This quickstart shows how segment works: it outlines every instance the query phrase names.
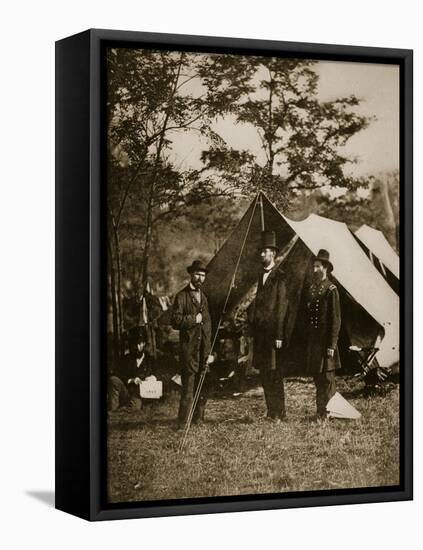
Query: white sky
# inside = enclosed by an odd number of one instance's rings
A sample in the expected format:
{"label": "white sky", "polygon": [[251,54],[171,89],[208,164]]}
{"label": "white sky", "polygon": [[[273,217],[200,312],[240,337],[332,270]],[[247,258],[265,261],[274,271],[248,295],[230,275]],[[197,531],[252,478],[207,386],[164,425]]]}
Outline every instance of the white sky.
{"label": "white sky", "polygon": [[[313,67],[320,77],[318,95],[323,101],[346,95],[354,94],[363,100],[361,105],[355,109],[359,114],[376,116],[377,120],[371,122],[369,127],[352,137],[346,147],[348,154],[358,157],[359,162],[349,168],[353,176],[376,174],[383,171],[397,169],[399,164],[399,66],[377,64],[321,61]],[[259,154],[260,146],[257,134],[253,127],[248,125],[236,125],[230,116],[216,123],[215,129],[233,148],[249,149]],[[182,133],[175,137],[173,148],[175,162],[184,166],[200,167],[199,156],[202,149],[206,147],[195,133]]]}

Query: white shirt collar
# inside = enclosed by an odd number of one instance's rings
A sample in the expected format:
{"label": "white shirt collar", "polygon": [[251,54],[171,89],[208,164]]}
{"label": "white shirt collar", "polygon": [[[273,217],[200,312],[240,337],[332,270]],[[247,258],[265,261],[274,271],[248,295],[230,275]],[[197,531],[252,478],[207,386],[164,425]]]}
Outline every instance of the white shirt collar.
{"label": "white shirt collar", "polygon": [[274,262],[271,266],[263,268],[266,273],[267,271],[267,273],[271,271],[275,266],[275,264]]}

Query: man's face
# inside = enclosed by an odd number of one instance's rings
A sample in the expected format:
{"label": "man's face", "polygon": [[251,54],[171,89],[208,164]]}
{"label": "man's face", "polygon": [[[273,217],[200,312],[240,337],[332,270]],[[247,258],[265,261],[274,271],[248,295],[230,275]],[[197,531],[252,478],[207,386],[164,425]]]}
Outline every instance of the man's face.
{"label": "man's face", "polygon": [[195,271],[191,273],[191,282],[195,288],[199,289],[203,284],[205,280],[206,275],[204,271]]}
{"label": "man's face", "polygon": [[318,260],[315,260],[313,264],[313,279],[316,281],[320,281],[327,276],[327,266],[322,262]]}
{"label": "man's face", "polygon": [[264,267],[268,266],[273,262],[275,257],[275,253],[274,249],[270,248],[263,248],[260,253],[260,255],[261,261]]}

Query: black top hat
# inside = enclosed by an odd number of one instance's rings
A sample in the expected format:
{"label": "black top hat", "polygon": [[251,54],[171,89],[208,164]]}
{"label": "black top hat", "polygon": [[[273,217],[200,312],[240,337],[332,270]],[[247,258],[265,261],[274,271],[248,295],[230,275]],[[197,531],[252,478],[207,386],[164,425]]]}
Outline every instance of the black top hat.
{"label": "black top hat", "polygon": [[317,255],[313,257],[313,261],[319,261],[325,264],[326,265],[329,272],[333,271],[333,265],[330,260],[330,255],[328,251],[324,249],[320,249]]}
{"label": "black top hat", "polygon": [[261,237],[261,244],[260,248],[261,250],[265,248],[271,248],[279,252],[279,248],[276,243],[276,239],[275,232],[273,231],[263,231]]}
{"label": "black top hat", "polygon": [[197,271],[201,271],[207,273],[208,270],[207,269],[203,263],[199,260],[194,260],[191,265],[187,267],[187,271],[191,274],[193,272]]}

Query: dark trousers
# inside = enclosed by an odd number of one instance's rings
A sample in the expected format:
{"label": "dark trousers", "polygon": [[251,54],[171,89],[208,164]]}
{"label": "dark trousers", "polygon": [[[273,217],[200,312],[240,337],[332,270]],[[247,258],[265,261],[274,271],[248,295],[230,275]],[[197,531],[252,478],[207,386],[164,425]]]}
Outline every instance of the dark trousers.
{"label": "dark trousers", "polygon": [[139,392],[139,386],[131,383],[128,388],[118,376],[110,376],[108,382],[108,410],[114,411],[121,407],[127,407],[131,410],[141,410],[141,398]]}
{"label": "dark trousers", "polygon": [[329,371],[324,371],[318,374],[314,375],[314,381],[316,388],[316,400],[317,416],[326,416],[326,405],[336,392],[335,370],[331,370]]}
{"label": "dark trousers", "polygon": [[262,368],[260,371],[262,385],[264,390],[265,400],[267,408],[267,416],[271,418],[280,418],[284,417],[286,413],[285,406],[285,401],[284,382],[282,372],[279,368],[274,369]]}
{"label": "dark trousers", "polygon": [[[198,372],[197,373],[184,369],[181,375],[182,386],[180,403],[178,417],[178,421],[180,425],[184,425],[188,418],[196,391],[202,374]],[[209,388],[209,379],[210,375],[206,374],[193,415],[192,421],[195,423],[204,419],[205,410]]]}

